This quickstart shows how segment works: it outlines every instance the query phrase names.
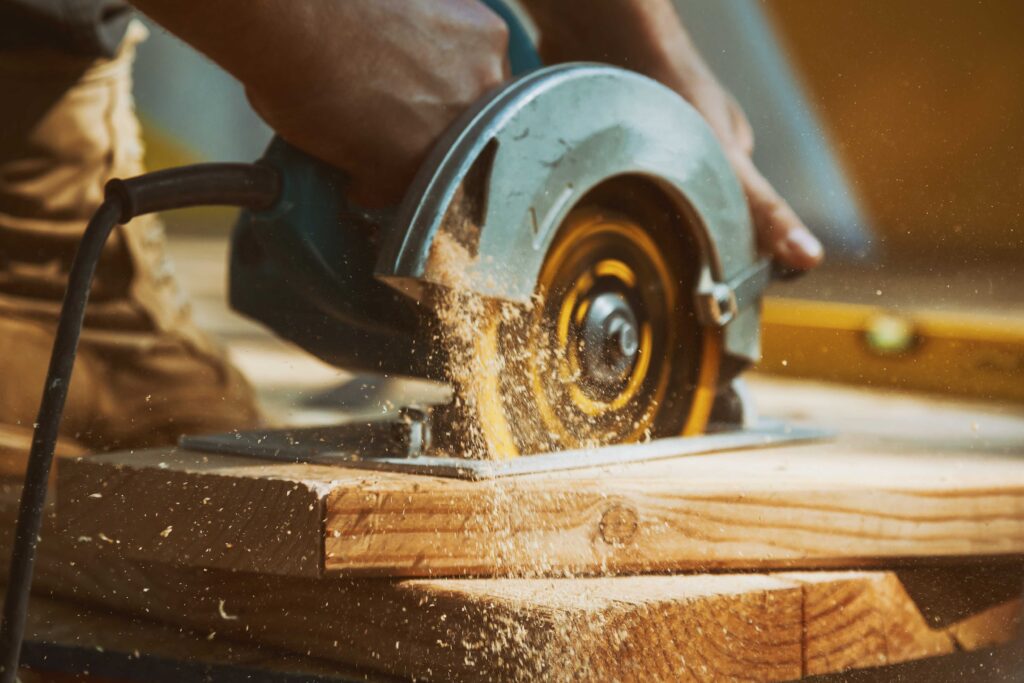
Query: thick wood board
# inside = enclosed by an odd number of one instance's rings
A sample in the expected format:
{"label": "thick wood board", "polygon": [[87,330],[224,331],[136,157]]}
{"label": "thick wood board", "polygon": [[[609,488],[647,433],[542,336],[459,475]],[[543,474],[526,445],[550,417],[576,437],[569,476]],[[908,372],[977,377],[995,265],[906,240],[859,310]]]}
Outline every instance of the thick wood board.
{"label": "thick wood board", "polygon": [[[97,517],[89,540],[45,530],[37,576],[39,591],[190,627],[215,644],[236,641],[279,648],[379,674],[434,680],[519,680],[583,678],[582,671],[604,680],[707,680],[716,672],[735,672],[740,680],[776,680],[892,663],[1004,642],[1013,634],[1020,603],[954,605],[955,609],[919,609],[895,573],[873,571],[589,578],[435,579],[392,580],[340,577],[308,578],[326,558],[323,547],[315,564],[289,557],[306,552],[308,537],[293,546],[254,540],[261,534],[280,541],[297,522],[281,513],[268,534],[267,518],[258,511],[222,521],[218,549],[209,528],[172,515],[162,483],[177,481],[146,471],[150,494],[110,511],[149,525],[154,534],[138,533],[139,550],[116,533],[117,517]],[[841,427],[847,455],[891,453],[910,441],[905,454],[956,461],[969,473],[972,459],[1000,459],[1021,448],[1020,417],[948,404],[764,381],[757,388],[764,413]],[[239,352],[239,338],[254,339],[258,329],[225,312],[219,289],[196,299],[201,319],[233,337],[235,355],[263,388],[262,397],[278,418],[294,420],[294,398],[343,379],[336,370],[320,367],[269,338]],[[283,468],[263,474],[291,486],[292,496],[324,502],[339,484],[338,473]],[[256,476],[264,462],[219,460],[216,466],[202,461],[204,477],[218,475],[219,508],[242,489],[244,502],[257,494],[235,479]],[[224,260],[204,239],[181,264],[194,270],[189,285],[217,283]],[[125,559],[126,552],[186,564],[264,567],[295,577],[176,567]],[[1006,596],[1007,590],[972,576],[934,592],[942,596]],[[823,448],[819,459],[788,474],[810,477],[829,460]],[[370,474],[355,481],[342,477],[349,487],[381,481]],[[890,486],[901,483],[875,469],[875,478]],[[608,522],[614,538],[632,525]],[[712,480],[716,463],[710,459],[700,476]],[[131,467],[116,488],[129,491]],[[307,519],[297,504],[289,509],[303,525]],[[557,626],[578,623],[580,631]],[[107,465],[95,474],[111,475]],[[941,612],[941,624],[928,617]]]}
{"label": "thick wood board", "polygon": [[1024,416],[947,402],[782,381],[760,382],[758,396],[774,413],[839,428],[836,442],[683,458],[640,464],[474,482],[163,450],[107,454],[59,463],[58,506],[71,543],[116,546],[127,558],[302,576],[334,572],[396,576],[590,574],[678,570],[867,567],[919,562],[1024,556]]}
{"label": "thick wood board", "polygon": [[[340,663],[343,670],[405,679],[450,681],[529,680],[705,681],[710,680],[781,681],[812,675],[887,665],[1005,643],[1015,634],[1020,610],[1019,602],[1004,603],[942,628],[930,627],[893,572],[813,572],[794,574],[695,575],[544,579],[380,579],[276,577],[218,570],[185,570],[113,560],[71,564],[62,549],[63,563],[44,552],[37,585],[51,594],[187,627],[216,642],[238,641],[272,648],[267,659],[278,671],[285,662],[279,651]],[[104,647],[137,643],[148,653],[144,638],[130,628],[123,638]],[[218,655],[207,647],[179,655],[192,661]],[[258,658],[248,655],[249,666],[258,665]]]}

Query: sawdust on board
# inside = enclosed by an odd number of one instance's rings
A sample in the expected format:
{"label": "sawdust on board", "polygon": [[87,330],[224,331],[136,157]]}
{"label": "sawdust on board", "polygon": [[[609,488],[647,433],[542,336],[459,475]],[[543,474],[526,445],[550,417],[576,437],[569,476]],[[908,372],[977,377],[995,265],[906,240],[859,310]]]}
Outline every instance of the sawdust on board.
{"label": "sawdust on board", "polygon": [[[526,359],[525,354],[547,353],[529,341],[528,325],[519,324],[532,317],[532,308],[489,300],[469,292],[470,270],[476,260],[456,238],[441,230],[434,241],[428,262],[428,277],[443,287],[432,293],[440,326],[435,341],[442,345],[446,355],[445,372],[455,391],[451,429],[452,455],[474,458],[502,458],[511,456],[493,424],[484,429],[489,407],[494,407],[496,384],[510,368],[505,365]],[[464,651],[464,675],[473,678],[472,671],[502,671],[507,680],[572,681],[602,668],[601,661],[614,656],[612,652],[594,650],[596,645],[616,638],[606,630],[603,615],[585,609],[589,597],[583,592],[566,597],[579,607],[524,620],[518,610],[495,607],[485,620],[476,622],[471,632],[453,633],[452,642],[443,645]],[[522,578],[558,576],[560,581],[574,574],[554,560],[561,531],[553,528],[546,534],[538,511],[523,508],[509,492],[509,482],[490,481],[479,484],[491,488],[486,510],[480,517],[480,528],[467,530],[467,543],[478,543],[480,552],[499,575]],[[513,428],[530,423],[527,412],[536,410],[535,398],[528,387],[509,382],[500,385],[504,422]],[[480,343],[498,336],[491,332],[499,324],[503,335],[517,335],[514,339],[504,339],[504,353],[482,353]],[[571,490],[558,494],[548,494],[541,507],[571,510]],[[514,534],[513,529],[531,528],[531,533]],[[546,445],[557,447],[553,434]],[[532,559],[524,566],[523,557]]]}

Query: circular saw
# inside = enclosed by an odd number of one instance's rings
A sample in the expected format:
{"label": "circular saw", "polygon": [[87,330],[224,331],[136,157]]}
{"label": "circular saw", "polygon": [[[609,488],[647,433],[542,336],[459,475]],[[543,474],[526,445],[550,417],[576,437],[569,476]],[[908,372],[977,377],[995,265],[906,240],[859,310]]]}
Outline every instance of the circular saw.
{"label": "circular saw", "polygon": [[275,139],[264,158],[282,177],[280,200],[268,210],[244,212],[233,236],[230,293],[233,306],[330,363],[349,369],[444,381],[453,391],[442,405],[407,405],[394,416],[367,424],[244,436],[186,438],[189,447],[467,476],[542,469],[686,452],[797,438],[801,433],[753,425],[750,406],[735,380],[759,355],[759,299],[771,276],[770,261],[759,257],[745,196],[711,129],[691,106],[670,89],[631,71],[595,64],[571,64],[536,70],[509,83],[465,114],[433,148],[397,210],[367,211],[346,201],[346,179],[335,170]]}
{"label": "circular saw", "polygon": [[29,458],[16,529],[0,651],[8,672],[17,671],[47,484],[95,268],[115,227],[142,215],[181,207],[217,204],[245,207],[233,236],[230,278],[231,304],[327,361],[345,368],[439,380],[453,389],[440,405],[408,405],[381,419],[315,428],[270,430],[181,438],[187,449],[472,479],[632,462],[820,437],[820,433],[754,422],[735,378],[758,356],[759,301],[770,274],[770,261],[758,258],[745,197],[709,126],[677,94],[643,76],[604,65],[574,64],[532,71],[496,91],[465,114],[437,144],[396,211],[367,211],[347,200],[345,176],[276,138],[258,164],[205,164],[110,181],[73,259]]}

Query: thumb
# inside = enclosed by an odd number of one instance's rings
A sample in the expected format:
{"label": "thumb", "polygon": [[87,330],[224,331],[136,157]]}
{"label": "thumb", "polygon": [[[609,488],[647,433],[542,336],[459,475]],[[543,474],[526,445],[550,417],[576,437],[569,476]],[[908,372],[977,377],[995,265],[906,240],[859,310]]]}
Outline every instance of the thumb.
{"label": "thumb", "polygon": [[804,224],[787,202],[775,190],[754,165],[750,157],[744,154],[736,154],[732,161],[746,195],[760,246],[784,266],[800,270],[808,270],[818,265],[824,257],[823,246]]}

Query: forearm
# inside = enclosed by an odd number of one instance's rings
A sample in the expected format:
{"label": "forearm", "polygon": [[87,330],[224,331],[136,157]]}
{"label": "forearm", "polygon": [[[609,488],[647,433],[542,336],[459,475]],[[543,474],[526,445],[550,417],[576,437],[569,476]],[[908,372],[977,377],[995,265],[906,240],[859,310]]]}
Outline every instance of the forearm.
{"label": "forearm", "polygon": [[310,62],[323,59],[334,53],[337,45],[348,41],[347,32],[354,28],[343,17],[345,3],[323,2],[304,0],[132,0],[133,4],[164,27],[206,55],[249,87],[260,88],[267,84],[282,88],[302,78]]}
{"label": "forearm", "polygon": [[536,23],[541,34],[541,51],[546,62],[553,63],[572,61],[598,61],[628,68],[652,77],[685,94],[696,82],[714,79],[682,25],[670,0],[521,0]]}
{"label": "forearm", "polygon": [[347,172],[353,181],[353,191],[367,201],[395,201],[429,147],[456,116],[506,77],[507,32],[501,20],[476,0],[135,0],[135,4],[159,23],[201,51],[241,81],[254,108],[285,140]]}

